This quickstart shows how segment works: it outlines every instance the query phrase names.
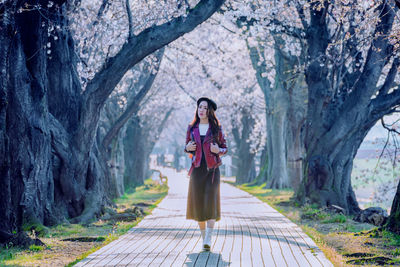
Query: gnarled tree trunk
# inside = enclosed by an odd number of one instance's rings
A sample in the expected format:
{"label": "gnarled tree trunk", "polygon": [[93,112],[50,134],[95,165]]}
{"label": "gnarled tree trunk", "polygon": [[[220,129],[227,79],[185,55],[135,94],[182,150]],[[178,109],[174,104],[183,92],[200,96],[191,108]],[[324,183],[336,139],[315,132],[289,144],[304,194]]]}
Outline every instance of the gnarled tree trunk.
{"label": "gnarled tree trunk", "polygon": [[252,168],[252,164],[254,161],[255,153],[251,151],[251,145],[248,141],[255,122],[254,120],[248,112],[243,112],[241,120],[241,131],[239,134],[239,129],[235,127],[232,131],[237,148],[236,154],[238,158],[236,162],[237,162],[236,183],[242,184],[251,182],[253,178],[251,174]]}
{"label": "gnarled tree trunk", "polygon": [[399,182],[394,200],[392,204],[391,211],[388,221],[384,227],[395,233],[400,234],[400,182]]}

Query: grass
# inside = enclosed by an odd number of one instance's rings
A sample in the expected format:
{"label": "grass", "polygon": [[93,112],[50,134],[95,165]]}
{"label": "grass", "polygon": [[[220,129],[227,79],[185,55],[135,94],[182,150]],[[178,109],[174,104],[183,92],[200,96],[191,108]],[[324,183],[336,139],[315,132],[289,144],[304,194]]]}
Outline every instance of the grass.
{"label": "grass", "polygon": [[[116,239],[127,232],[131,228],[135,226],[142,220],[144,216],[148,215],[168,193],[168,186],[165,184],[161,185],[157,184],[150,179],[146,179],[143,186],[137,187],[135,191],[127,193],[113,201],[117,207],[115,211],[118,213],[131,212],[134,207],[138,206],[143,207],[143,213],[134,220],[130,221],[122,221],[111,219],[100,219],[88,225],[72,224],[62,224],[52,227],[48,227],[38,224],[30,224],[24,225],[24,230],[31,236],[38,236],[47,246],[40,246],[32,245],[26,250],[19,248],[7,246],[0,249],[0,266],[72,266],[92,253]],[[64,238],[94,237],[94,242],[84,242],[62,241]]]}
{"label": "grass", "polygon": [[345,215],[341,214],[337,214],[335,215],[328,215],[329,218],[324,219],[320,222],[323,223],[345,223],[347,221],[347,217]]}
{"label": "grass", "polygon": [[[294,193],[292,190],[277,190],[264,188],[265,184],[259,185],[251,185],[247,184],[237,185],[231,182],[228,182],[267,203],[295,223],[300,226],[305,233],[311,237],[332,263],[336,266],[355,266],[361,263],[368,266],[377,266],[378,262],[385,264],[400,264],[400,236],[384,230],[381,230],[372,225],[353,221],[352,217],[341,214],[332,214],[320,209],[314,205],[306,205],[302,207],[291,199]],[[363,257],[356,257],[354,253],[366,253],[374,256]]]}

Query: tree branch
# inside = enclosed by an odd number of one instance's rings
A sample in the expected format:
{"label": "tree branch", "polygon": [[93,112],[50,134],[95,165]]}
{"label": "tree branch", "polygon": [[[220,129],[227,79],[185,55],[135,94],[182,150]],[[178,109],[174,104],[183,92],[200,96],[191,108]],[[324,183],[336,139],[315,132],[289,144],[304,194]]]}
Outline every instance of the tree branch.
{"label": "tree branch", "polygon": [[296,7],[298,14],[304,29],[307,29],[309,26],[306,20],[304,12],[303,5],[298,2],[297,1]]}
{"label": "tree branch", "polygon": [[[246,40],[246,44],[250,54],[250,58],[252,63],[253,68],[256,72],[256,77],[259,85],[264,93],[264,97],[266,96],[265,91],[269,90],[271,86],[271,84],[268,78],[269,77],[263,77],[263,73],[267,72],[266,64],[264,54],[263,56],[264,49],[263,45],[259,42],[258,43],[258,48],[259,47],[261,51],[259,52],[257,48],[257,47],[251,47],[247,39]],[[260,56],[261,53],[261,58]]]}
{"label": "tree branch", "polygon": [[129,27],[129,33],[128,38],[131,39],[135,36],[134,33],[133,20],[130,6],[129,1],[130,0],[126,0],[126,7],[128,19]]}
{"label": "tree branch", "polygon": [[138,111],[140,107],[140,103],[151,88],[156,77],[158,73],[159,67],[161,63],[162,57],[165,49],[163,48],[158,51],[156,56],[157,60],[157,64],[155,66],[155,72],[150,74],[145,83],[138,93],[134,97],[129,105],[123,113],[117,120],[108,132],[104,138],[102,144],[104,149],[107,151],[111,142],[118,134],[120,130],[125,124],[132,116],[134,114]]}
{"label": "tree branch", "polygon": [[180,89],[193,100],[196,101],[198,100],[188,92],[183,85],[182,86],[178,78],[177,77],[175,72],[173,72],[173,75],[176,82]]}
{"label": "tree branch", "polygon": [[271,20],[270,24],[274,24],[282,27],[284,29],[281,31],[272,31],[277,34],[280,33],[284,33],[289,36],[300,39],[304,39],[305,37],[305,32],[303,29],[291,26],[286,25],[284,24],[280,21],[276,19],[272,19],[274,20]]}
{"label": "tree branch", "polygon": [[379,14],[380,19],[374,33],[374,34],[379,36],[374,38],[369,49],[365,65],[360,77],[354,85],[354,90],[349,95],[344,105],[346,109],[351,109],[355,107],[354,103],[357,103],[357,106],[365,106],[369,104],[371,96],[377,91],[376,85],[384,67],[387,61],[387,57],[389,57],[391,53],[391,46],[387,37],[392,27],[395,14],[389,3],[385,2],[382,7],[380,15]]}
{"label": "tree branch", "polygon": [[377,120],[385,115],[390,113],[389,111],[395,107],[400,105],[400,86],[398,86],[396,90],[389,94],[381,95],[372,100],[370,106],[372,120]]}
{"label": "tree branch", "polygon": [[396,57],[393,62],[390,70],[386,78],[384,83],[379,90],[379,95],[383,95],[387,94],[390,89],[393,85],[395,78],[396,77],[398,68],[400,64],[400,61],[398,57]]}
{"label": "tree branch", "polygon": [[[394,128],[389,128],[389,126],[385,124],[384,119],[382,116],[381,121],[382,127],[389,131],[390,132],[394,132],[400,135],[400,132],[398,131]],[[396,123],[398,121],[397,119]],[[385,145],[386,147],[386,144]]]}

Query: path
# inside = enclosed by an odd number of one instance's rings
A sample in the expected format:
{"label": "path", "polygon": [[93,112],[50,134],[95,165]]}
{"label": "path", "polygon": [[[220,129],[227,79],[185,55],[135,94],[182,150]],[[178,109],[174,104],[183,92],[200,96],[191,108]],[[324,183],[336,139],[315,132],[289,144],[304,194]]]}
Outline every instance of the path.
{"label": "path", "polygon": [[263,202],[245,192],[225,183],[221,183],[221,219],[215,226],[211,252],[201,252],[202,242],[196,221],[185,219],[187,189],[189,180],[184,172],[178,173],[171,169],[166,168],[161,171],[169,178],[169,193],[152,213],[144,218],[140,223],[126,234],[91,254],[75,266],[238,266],[248,267],[271,266],[281,267],[286,266],[333,266],[310,238],[295,224]]}

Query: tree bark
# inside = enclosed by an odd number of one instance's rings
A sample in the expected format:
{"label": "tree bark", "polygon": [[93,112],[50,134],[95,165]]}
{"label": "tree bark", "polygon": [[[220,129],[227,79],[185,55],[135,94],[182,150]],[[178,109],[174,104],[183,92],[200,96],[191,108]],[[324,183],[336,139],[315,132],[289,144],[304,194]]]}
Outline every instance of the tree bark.
{"label": "tree bark", "polygon": [[290,103],[287,116],[288,123],[287,124],[287,134],[286,143],[288,171],[289,183],[294,191],[297,192],[299,188],[300,184],[303,179],[303,160],[305,156],[304,139],[304,131],[306,111],[307,106],[306,102],[308,95],[308,91],[304,79],[304,75],[298,75],[294,80],[295,86],[289,86],[289,103]]}
{"label": "tree bark", "polygon": [[[269,124],[267,126],[269,135],[268,138],[269,139],[268,143],[269,147],[268,176],[266,180],[267,184],[266,185],[267,188],[274,188],[278,189],[290,187],[288,174],[287,170],[286,137],[287,139],[286,131],[287,127],[286,122],[287,114],[285,109],[280,107],[275,107],[273,114],[268,114],[267,116]],[[276,101],[282,101],[277,103],[283,103],[283,98],[277,96],[270,99]]]}
{"label": "tree bark", "polygon": [[[0,49],[0,114],[0,188],[3,188],[0,191],[0,229],[2,229],[1,240],[6,240],[12,236],[11,234],[14,229],[17,229],[18,223],[17,209],[18,201],[15,204],[15,199],[11,198],[15,190],[11,181],[11,161],[10,140],[8,132],[7,117],[7,112],[9,104],[8,74],[10,70],[9,64],[10,60],[10,54],[12,49],[14,26],[11,20],[12,14],[16,10],[15,3],[12,6],[11,2],[6,2],[3,7],[4,9],[3,18],[5,19],[0,20],[0,47],[3,49]],[[21,195],[19,191],[17,197]]]}
{"label": "tree bark", "polygon": [[242,130],[239,134],[239,129],[235,128],[232,130],[235,141],[237,148],[236,154],[238,154],[236,179],[236,183],[240,184],[247,183],[251,182],[251,171],[253,160],[254,162],[255,153],[251,151],[250,143],[247,141],[249,138],[255,122],[254,120],[248,112],[243,112],[241,120],[241,126]]}
{"label": "tree bark", "polygon": [[389,230],[397,234],[400,234],[400,182],[399,182],[394,200],[392,204],[390,215],[387,222],[384,227]]}

